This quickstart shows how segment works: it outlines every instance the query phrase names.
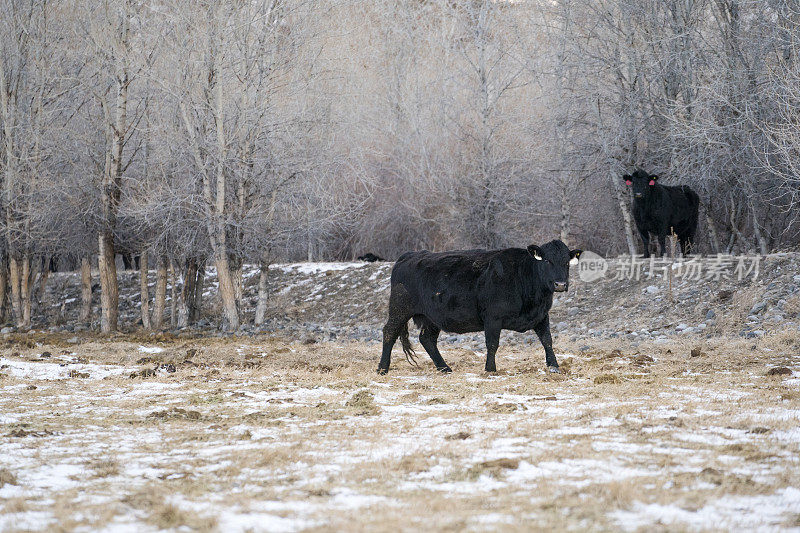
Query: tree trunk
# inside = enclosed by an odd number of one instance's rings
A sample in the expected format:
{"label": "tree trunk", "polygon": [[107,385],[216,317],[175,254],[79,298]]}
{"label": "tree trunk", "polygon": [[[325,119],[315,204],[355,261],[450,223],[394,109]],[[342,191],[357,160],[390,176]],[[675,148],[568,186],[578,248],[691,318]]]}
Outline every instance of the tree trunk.
{"label": "tree trunk", "polygon": [[194,320],[195,311],[194,306],[195,299],[194,298],[196,288],[197,276],[197,262],[193,259],[186,261],[185,278],[183,288],[183,294],[184,304],[186,308],[186,315],[187,324]]}
{"label": "tree trunk", "polygon": [[239,310],[243,309],[243,277],[242,272],[243,266],[242,261],[238,258],[231,260],[231,274],[235,295],[236,305]]}
{"label": "tree trunk", "polygon": [[636,247],[632,227],[632,223],[630,211],[624,197],[620,186],[618,177],[612,174],[610,177],[612,184],[612,188],[623,218],[623,222],[627,246],[628,246],[629,254],[632,256],[636,255]]}
{"label": "tree trunk", "polygon": [[32,286],[31,279],[32,277],[30,255],[24,254],[22,261],[22,269],[20,282],[20,286],[22,309],[22,321],[20,325],[23,327],[29,327],[31,322],[31,298]]}
{"label": "tree trunk", "polygon": [[105,333],[116,331],[118,326],[118,315],[119,291],[115,259],[114,232],[117,213],[121,197],[123,166],[123,152],[128,128],[127,117],[128,94],[130,80],[127,66],[130,50],[129,31],[130,15],[127,11],[123,14],[119,31],[119,41],[121,57],[117,56],[119,72],[114,76],[116,83],[116,95],[113,116],[106,101],[101,102],[108,125],[105,166],[102,178],[101,203],[102,217],[98,238],[99,242],[99,269],[101,284],[101,331]]}
{"label": "tree trunk", "polygon": [[768,246],[766,241],[761,230],[758,218],[758,214],[755,206],[751,205],[750,209],[752,216],[753,231],[757,241],[761,255],[766,256],[768,253]]}
{"label": "tree trunk", "polygon": [[569,213],[569,207],[567,191],[565,185],[561,183],[560,198],[561,215],[560,228],[560,240],[568,245],[569,225],[570,220]]}
{"label": "tree trunk", "polygon": [[239,312],[236,303],[236,298],[235,289],[230,270],[227,254],[221,253],[217,253],[215,259],[215,266],[216,266],[219,285],[219,292],[223,307],[224,317],[227,328],[234,331],[238,329],[240,325],[239,318]]}
{"label": "tree trunk", "polygon": [[258,288],[258,297],[254,320],[254,324],[258,326],[264,323],[268,299],[268,273],[269,265],[263,262],[260,266],[260,270]]}
{"label": "tree trunk", "polygon": [[9,260],[9,279],[11,287],[11,303],[15,324],[20,327],[22,323],[22,296],[20,290],[21,276],[20,267],[20,263],[17,258],[12,256]]}
{"label": "tree trunk", "polygon": [[202,304],[205,275],[205,264],[198,264],[196,281],[194,287],[194,301],[192,310],[194,315],[190,317],[192,322],[196,322],[199,319],[202,312]]}
{"label": "tree trunk", "polygon": [[34,282],[35,273],[32,269],[30,254],[24,254],[22,261],[22,270],[20,291],[22,295],[22,327],[30,327],[31,323],[31,313],[32,293],[35,285]]}
{"label": "tree trunk", "polygon": [[167,279],[167,265],[166,258],[160,257],[156,272],[156,280],[152,324],[153,329],[161,329],[164,317],[166,293]]}
{"label": "tree trunk", "polygon": [[8,270],[5,258],[3,257],[0,261],[0,324],[4,324],[6,320],[7,307],[6,302],[7,298],[8,276]]}
{"label": "tree trunk", "polygon": [[88,323],[91,321],[92,289],[91,262],[89,256],[81,257],[81,280],[82,284],[81,299],[81,305],[79,319],[82,323]]}
{"label": "tree trunk", "polygon": [[177,325],[177,298],[178,294],[177,283],[177,278],[175,270],[174,262],[171,258],[169,261],[169,265],[171,288],[170,317],[170,325],[171,329],[175,329]]}
{"label": "tree trunk", "polygon": [[140,270],[139,274],[140,282],[140,289],[141,315],[142,325],[144,329],[149,330],[152,328],[151,322],[149,300],[148,269],[149,269],[148,260],[148,252],[146,249],[141,251],[140,262]]}
{"label": "tree trunk", "polygon": [[186,269],[181,271],[180,281],[181,283],[180,289],[177,294],[177,311],[176,328],[183,328],[187,326],[188,320],[188,312],[187,299],[189,288],[189,276],[188,274],[190,270],[188,263]]}
{"label": "tree trunk", "polygon": [[713,254],[718,254],[720,251],[720,243],[716,229],[715,225],[709,213],[706,211],[706,218],[707,230],[709,238],[710,247]]}
{"label": "tree trunk", "polygon": [[40,313],[47,319],[50,311],[49,299],[46,292],[47,283],[50,277],[49,258],[42,258],[38,263],[40,269],[38,281],[36,285],[38,290],[34,295],[33,299]]}
{"label": "tree trunk", "polygon": [[98,263],[101,286],[101,332],[108,333],[116,331],[118,324],[118,311],[119,293],[113,235],[110,230],[100,232],[98,241],[99,247]]}

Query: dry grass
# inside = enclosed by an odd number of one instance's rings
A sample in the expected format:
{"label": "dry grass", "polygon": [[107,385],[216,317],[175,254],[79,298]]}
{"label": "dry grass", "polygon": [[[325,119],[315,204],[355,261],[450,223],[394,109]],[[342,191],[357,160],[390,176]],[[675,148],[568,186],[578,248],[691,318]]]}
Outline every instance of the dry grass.
{"label": "dry grass", "polygon": [[[800,511],[780,500],[782,491],[800,484],[796,455],[800,404],[796,374],[768,376],[771,367],[799,368],[797,332],[783,332],[758,339],[677,337],[664,344],[642,344],[633,350],[623,339],[557,341],[566,376],[545,374],[542,350],[500,347],[498,374],[484,374],[481,358],[468,348],[443,346],[443,354],[455,373],[438,375],[429,361],[415,369],[396,356],[389,376],[375,375],[379,347],[360,344],[290,344],[279,338],[227,339],[121,337],[111,341],[95,338],[65,348],[58,337],[11,343],[0,355],[34,370],[50,363],[39,358],[42,351],[85,363],[77,369],[89,377],[68,377],[73,363],[65,365],[61,378],[16,377],[10,368],[0,385],[0,487],[5,491],[0,526],[39,512],[51,518],[22,529],[98,529],[119,523],[188,530],[244,530],[256,524],[266,530],[506,530],[618,529],[635,515],[648,529],[703,529],[701,518],[732,497],[741,499],[728,518],[784,527],[795,522]],[[644,504],[695,513],[698,522],[657,523],[640,510]],[[786,513],[759,515],[759,498],[772,498]],[[157,369],[153,376],[130,378],[132,371],[174,363],[175,373]],[[157,354],[142,354],[139,344],[164,348]],[[703,527],[726,529],[736,522],[720,521]],[[99,364],[119,371],[100,378]]]}

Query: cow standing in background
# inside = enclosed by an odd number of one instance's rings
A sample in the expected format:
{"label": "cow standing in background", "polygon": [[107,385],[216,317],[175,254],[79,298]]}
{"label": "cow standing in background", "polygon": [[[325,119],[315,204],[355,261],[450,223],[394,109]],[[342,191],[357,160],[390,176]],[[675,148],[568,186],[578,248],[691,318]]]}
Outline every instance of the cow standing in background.
{"label": "cow standing in background", "polygon": [[693,245],[698,223],[699,197],[689,186],[664,186],[657,183],[659,177],[638,169],[631,175],[623,175],[626,184],[633,189],[633,212],[636,225],[644,244],[644,257],[650,257],[649,246],[651,232],[658,238],[661,256],[666,254],[665,237],[674,232],[679,240],[682,254],[686,257]]}
{"label": "cow standing in background", "polygon": [[440,372],[452,372],[438,350],[437,340],[441,331],[460,333],[484,331],[487,350],[485,371],[496,372],[495,357],[502,329],[524,332],[533,329],[537,334],[545,350],[547,366],[551,372],[560,372],[552,346],[549,318],[554,293],[568,290],[569,264],[579,257],[581,250],[570,250],[561,240],[554,240],[542,246],[530,245],[527,249],[515,248],[500,250],[474,250],[434,253],[426,251],[404,253],[399,259],[392,270],[388,320],[383,330],[383,350],[378,369],[379,375],[388,372],[393,345],[399,337],[407,358],[414,358],[409,339],[408,322],[411,318],[421,328],[419,340]]}

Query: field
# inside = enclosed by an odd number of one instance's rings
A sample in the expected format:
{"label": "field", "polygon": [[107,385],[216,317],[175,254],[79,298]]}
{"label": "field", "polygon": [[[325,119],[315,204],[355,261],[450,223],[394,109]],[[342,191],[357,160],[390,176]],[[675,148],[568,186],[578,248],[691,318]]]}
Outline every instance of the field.
{"label": "field", "polygon": [[497,375],[484,374],[482,356],[471,343],[450,343],[441,348],[454,374],[437,375],[426,356],[418,369],[407,364],[398,347],[388,376],[376,375],[379,344],[361,341],[304,341],[272,335],[218,338],[187,335],[146,337],[133,334],[103,339],[86,334],[77,342],[65,334],[5,335],[0,363],[0,531],[153,531],[161,529],[212,531],[369,531],[674,530],[787,530],[800,528],[800,341],[794,328],[757,338],[702,339],[678,336],[631,345],[621,339],[558,339],[555,344],[565,375],[546,375],[542,347],[514,343],[500,344]]}

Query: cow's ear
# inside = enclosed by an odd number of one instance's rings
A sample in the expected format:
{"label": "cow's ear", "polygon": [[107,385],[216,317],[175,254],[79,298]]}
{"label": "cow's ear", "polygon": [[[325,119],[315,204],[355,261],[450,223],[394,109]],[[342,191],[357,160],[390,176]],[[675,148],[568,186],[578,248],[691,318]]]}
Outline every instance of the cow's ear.
{"label": "cow's ear", "polygon": [[626,174],[622,176],[623,179],[627,185],[631,185],[632,183],[632,176],[627,174]]}
{"label": "cow's ear", "polygon": [[535,259],[540,261],[544,258],[542,258],[541,248],[536,245],[531,245],[527,247],[527,249],[530,254]]}
{"label": "cow's ear", "polygon": [[583,251],[578,249],[575,249],[570,251],[570,264],[574,265],[578,263],[580,257]]}

